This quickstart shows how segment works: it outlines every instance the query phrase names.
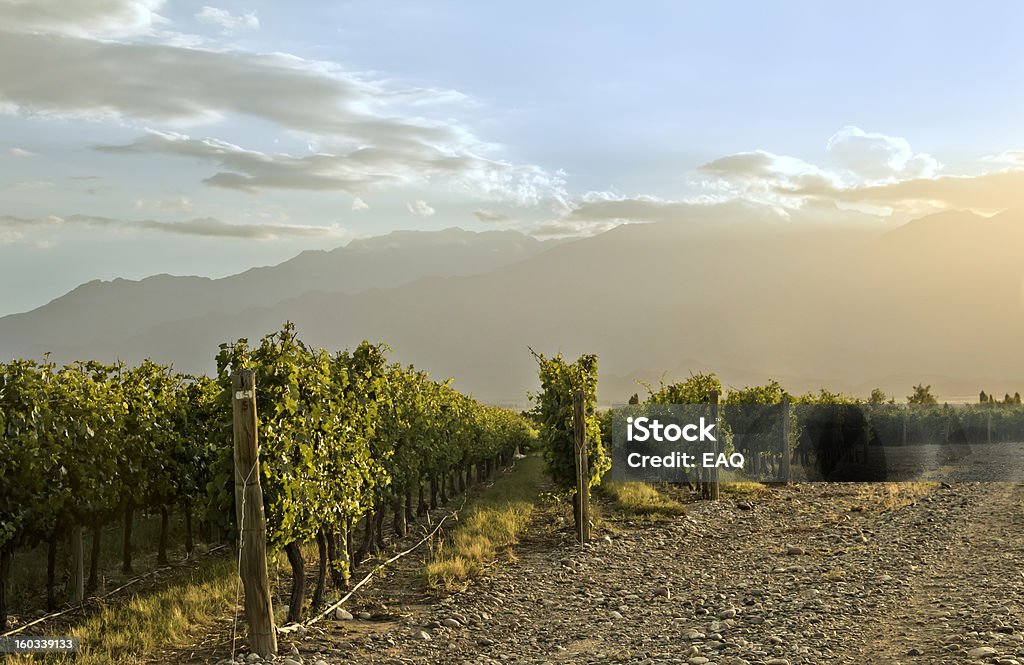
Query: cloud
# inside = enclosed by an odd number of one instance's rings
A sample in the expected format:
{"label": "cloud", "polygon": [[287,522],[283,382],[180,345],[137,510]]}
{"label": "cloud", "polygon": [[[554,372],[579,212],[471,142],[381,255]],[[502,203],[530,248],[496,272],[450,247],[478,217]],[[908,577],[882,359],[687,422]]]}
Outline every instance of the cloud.
{"label": "cloud", "polygon": [[254,151],[216,139],[195,139],[183,134],[152,131],[127,145],[96,146],[102,152],[128,154],[170,154],[213,163],[224,169],[204,179],[204,183],[210,186],[253,193],[266,190],[343,191],[358,195],[373,187],[425,184],[444,186],[463,194],[526,204],[536,203],[540,198],[563,195],[561,179],[534,167],[521,167],[469,154],[456,154],[429,144],[412,141],[403,143],[392,138],[392,146],[362,147],[342,152],[320,152],[302,156]]}
{"label": "cloud", "polygon": [[786,194],[804,197],[813,197],[853,204],[859,203],[915,209],[919,211],[926,208],[952,208],[991,211],[1024,207],[1024,169],[1008,169],[976,175],[946,175],[933,178],[918,178],[880,185],[870,185],[842,188],[819,183],[812,183],[786,191]]}
{"label": "cloud", "polygon": [[1024,150],[1007,150],[997,155],[983,156],[982,161],[1016,165],[1024,166]]}
{"label": "cloud", "polygon": [[0,216],[0,244],[17,240],[29,233],[46,230],[80,228],[103,229],[118,231],[148,231],[182,235],[245,240],[271,240],[289,237],[341,237],[349,234],[346,230],[336,226],[311,226],[276,224],[233,224],[211,217],[198,218],[183,222],[166,222],[150,220],[125,220],[86,215],[74,215],[66,217],[52,216],[38,218],[23,218],[12,216]]}
{"label": "cloud", "polygon": [[19,147],[13,147],[8,151],[10,156],[19,157],[29,157],[34,156],[34,153]]}
{"label": "cloud", "polygon": [[405,204],[407,208],[413,215],[427,217],[435,215],[435,210],[424,201],[422,200],[418,200],[414,202]]}
{"label": "cloud", "polygon": [[532,235],[539,237],[566,237],[595,235],[620,225],[614,222],[606,222],[598,223],[564,220],[551,220],[537,225],[528,231]]}
{"label": "cloud", "polygon": [[368,204],[359,197],[355,197],[352,202],[351,209],[353,211],[360,211],[365,210],[371,208]]}
{"label": "cloud", "polygon": [[161,199],[157,200],[137,199],[134,203],[135,210],[149,210],[190,214],[194,212],[194,207],[188,197],[183,195],[173,199]]}
{"label": "cloud", "polygon": [[869,133],[855,126],[846,126],[828,140],[826,147],[832,160],[841,167],[849,170],[862,178],[869,180],[889,180],[922,177],[931,177],[941,169],[942,165],[930,155],[922,153],[915,153],[906,139],[877,133]]}
{"label": "cloud", "polygon": [[[27,31],[32,21],[14,22],[14,31],[0,30],[0,110],[30,116],[138,122],[178,126],[246,117],[267,121],[281,130],[308,134],[316,148],[315,154],[295,156],[258,153],[212,139],[188,143],[181,135],[165,133],[144,137],[119,152],[168,152],[232,165],[224,172],[212,174],[206,184],[239,190],[288,189],[361,191],[368,185],[402,185],[434,177],[447,187],[470,196],[533,205],[541,201],[566,198],[563,175],[532,165],[512,164],[493,157],[498,150],[453,120],[435,121],[424,116],[435,105],[466,104],[464,95],[431,88],[396,89],[393,85],[365,80],[334,65],[287,55],[185,47],[147,41],[115,41],[84,38],[76,33]],[[142,9],[122,0],[85,0],[86,6],[108,3],[111,24],[152,24],[130,18]],[[53,25],[73,24],[48,0]],[[159,3],[139,3],[153,10]],[[24,67],[26,57],[31,59],[32,67]]]}
{"label": "cloud", "polygon": [[978,174],[941,174],[942,165],[930,155],[913,151],[905,139],[865,131],[849,125],[833,135],[826,146],[831,160],[837,168],[819,167],[801,160],[761,151],[746,152],[722,157],[699,167],[698,173],[712,178],[698,183],[710,198],[745,200],[786,210],[790,218],[794,209],[806,218],[810,212],[828,218],[844,217],[849,221],[867,213],[866,220],[881,215],[904,219],[948,208],[968,209],[980,212],[990,212],[1024,206],[1024,151],[1009,151],[982,159],[990,168]]}
{"label": "cloud", "polygon": [[156,26],[167,22],[165,18],[155,12],[164,4],[164,0],[58,0],[0,0],[0,23],[5,30],[31,32],[59,33],[77,36],[96,37],[118,37],[151,34]]}
{"label": "cloud", "polygon": [[503,213],[486,210],[474,210],[473,215],[478,221],[486,223],[503,223],[512,221],[511,217]]}
{"label": "cloud", "polygon": [[228,31],[233,31],[241,29],[257,29],[261,26],[255,12],[237,16],[232,15],[229,11],[209,6],[204,6],[200,11],[194,14],[194,18],[202,23],[218,25]]}

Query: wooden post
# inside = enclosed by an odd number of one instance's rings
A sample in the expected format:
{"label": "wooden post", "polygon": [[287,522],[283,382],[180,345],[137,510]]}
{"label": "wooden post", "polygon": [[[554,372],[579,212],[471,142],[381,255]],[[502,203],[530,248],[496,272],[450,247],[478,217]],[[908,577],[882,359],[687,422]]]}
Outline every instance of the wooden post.
{"label": "wooden post", "polygon": [[721,430],[719,426],[719,393],[714,391],[711,395],[710,412],[710,419],[715,425],[716,440],[712,444],[713,459],[715,460],[715,464],[710,471],[710,491],[709,496],[710,500],[715,501],[720,500],[719,469],[717,465],[717,458],[722,449],[718,440]]}
{"label": "wooden post", "polygon": [[277,637],[270,588],[266,555],[266,527],[260,478],[254,374],[252,370],[239,370],[232,375],[236,517],[240,540],[239,574],[243,582],[245,611],[249,629],[251,650],[265,659],[277,655]]}
{"label": "wooden post", "polygon": [[577,391],[574,395],[574,428],[577,483],[577,495],[579,519],[579,530],[578,537],[581,544],[589,543],[590,535],[589,477],[588,451],[585,418],[585,403],[583,391]]}
{"label": "wooden post", "polygon": [[79,604],[84,600],[85,594],[84,559],[83,536],[83,527],[79,524],[75,524],[71,530],[71,565],[69,587],[71,595],[71,602],[74,604]]}
{"label": "wooden post", "polygon": [[782,450],[782,461],[781,468],[782,482],[786,483],[790,483],[792,479],[791,462],[791,457],[792,453],[790,445],[791,429],[791,406],[788,398],[783,400],[782,405],[782,438],[781,442]]}

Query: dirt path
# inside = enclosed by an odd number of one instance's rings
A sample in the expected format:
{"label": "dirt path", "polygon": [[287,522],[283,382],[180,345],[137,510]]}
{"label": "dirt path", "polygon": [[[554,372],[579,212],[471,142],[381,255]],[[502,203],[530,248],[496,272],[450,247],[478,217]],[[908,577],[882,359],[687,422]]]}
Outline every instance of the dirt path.
{"label": "dirt path", "polygon": [[1021,627],[1024,603],[1024,485],[988,484],[974,487],[961,510],[949,513],[939,525],[946,543],[925,553],[927,561],[909,577],[909,588],[900,611],[885,624],[882,655],[886,662],[923,663],[990,661],[1007,663],[1024,662]]}
{"label": "dirt path", "polygon": [[395,569],[349,608],[358,618],[328,623],[296,643],[303,663],[684,663],[691,665],[850,663],[1024,663],[1024,485],[964,484],[935,488],[920,497],[907,487],[832,484],[774,488],[755,498],[691,504],[689,516],[658,523],[612,522],[596,543],[583,550],[574,544],[569,524],[556,510],[541,511],[527,537],[514,549],[515,561],[494,566],[490,574],[465,592],[442,598],[423,593],[413,560]]}

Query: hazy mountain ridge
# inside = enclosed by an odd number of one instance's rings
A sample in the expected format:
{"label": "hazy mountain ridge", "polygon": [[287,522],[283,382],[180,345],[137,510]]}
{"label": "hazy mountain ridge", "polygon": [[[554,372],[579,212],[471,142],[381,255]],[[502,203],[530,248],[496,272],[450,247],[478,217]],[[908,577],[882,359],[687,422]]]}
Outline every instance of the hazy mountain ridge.
{"label": "hazy mountain ridge", "polygon": [[469,275],[538,254],[559,242],[544,242],[514,231],[490,231],[478,233],[451,228],[436,232],[402,231],[372,238],[358,239],[334,250],[305,252],[276,266],[259,267],[219,279],[201,277],[158,275],[139,280],[91,281],[30,312],[0,317],[0,354],[6,357],[35,356],[49,350],[57,351],[70,347],[88,347],[94,342],[103,346],[130,338],[162,324],[220,312],[234,312],[253,307],[268,306],[310,291],[352,293],[374,288],[394,287],[430,275]]}
{"label": "hazy mountain ridge", "polygon": [[[643,391],[635,379],[681,378],[689,371],[717,370],[726,384],[741,385],[777,378],[795,393],[825,387],[864,395],[875,385],[901,398],[916,381],[931,382],[939,393],[969,395],[982,388],[998,393],[1015,387],[1024,375],[1024,358],[1013,351],[1024,333],[1024,262],[1012,260],[1024,243],[1024,214],[1010,211],[990,219],[967,213],[929,217],[892,231],[840,229],[695,229],[667,223],[622,226],[598,236],[572,241],[475,275],[423,278],[406,284],[356,293],[307,293],[267,306],[201,314],[154,326],[127,339],[66,345],[56,357],[117,357],[134,362],[148,355],[189,371],[211,371],[217,343],[240,337],[258,338],[292,319],[306,341],[335,350],[368,339],[390,343],[400,361],[412,362],[436,375],[456,377],[458,387],[489,401],[521,403],[537,377],[526,346],[548,353],[596,353],[600,356],[602,402],[611,403]],[[983,240],[970,240],[984,223]]]}

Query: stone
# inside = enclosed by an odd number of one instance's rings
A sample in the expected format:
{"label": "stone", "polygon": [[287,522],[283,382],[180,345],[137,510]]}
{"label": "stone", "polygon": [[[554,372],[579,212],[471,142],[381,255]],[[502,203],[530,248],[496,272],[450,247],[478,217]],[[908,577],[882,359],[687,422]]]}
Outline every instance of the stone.
{"label": "stone", "polygon": [[342,608],[335,609],[335,620],[348,621],[353,620],[353,614]]}
{"label": "stone", "polygon": [[429,633],[421,630],[416,633],[416,638],[425,641],[429,641],[432,639]]}
{"label": "stone", "polygon": [[967,652],[967,655],[972,658],[982,658],[995,655],[999,652],[995,649],[987,646],[973,648]]}
{"label": "stone", "polygon": [[449,617],[441,620],[441,625],[448,628],[461,628],[462,624],[456,619]]}

